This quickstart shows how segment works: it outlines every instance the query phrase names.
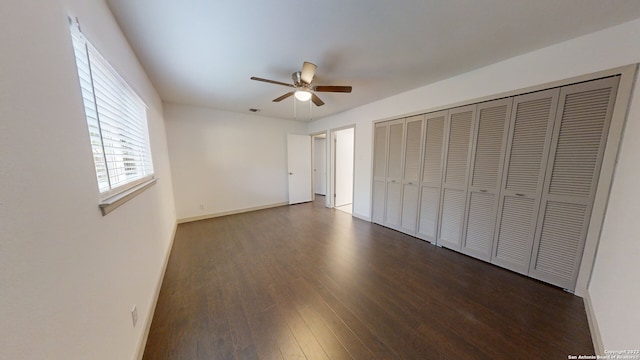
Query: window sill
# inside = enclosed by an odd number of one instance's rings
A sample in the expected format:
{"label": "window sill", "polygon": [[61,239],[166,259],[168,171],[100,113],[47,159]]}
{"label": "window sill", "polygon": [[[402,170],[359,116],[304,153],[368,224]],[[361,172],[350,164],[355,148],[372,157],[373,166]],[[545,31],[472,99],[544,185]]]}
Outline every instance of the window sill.
{"label": "window sill", "polygon": [[152,178],[125,191],[102,201],[99,205],[103,217],[144,191],[153,185],[157,182],[157,178]]}

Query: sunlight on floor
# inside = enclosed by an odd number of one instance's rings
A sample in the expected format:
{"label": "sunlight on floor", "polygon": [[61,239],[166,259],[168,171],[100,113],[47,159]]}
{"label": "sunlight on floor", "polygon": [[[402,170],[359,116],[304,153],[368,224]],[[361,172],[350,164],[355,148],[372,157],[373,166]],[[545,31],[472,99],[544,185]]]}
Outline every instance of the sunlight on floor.
{"label": "sunlight on floor", "polygon": [[347,213],[352,214],[352,203],[344,205],[335,207],[336,210],[339,210]]}

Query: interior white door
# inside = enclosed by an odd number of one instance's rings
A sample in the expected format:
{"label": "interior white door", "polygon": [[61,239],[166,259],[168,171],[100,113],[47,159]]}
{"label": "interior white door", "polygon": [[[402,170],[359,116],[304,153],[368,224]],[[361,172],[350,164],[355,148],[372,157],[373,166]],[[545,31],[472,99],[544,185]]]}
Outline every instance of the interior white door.
{"label": "interior white door", "polygon": [[391,228],[398,230],[401,224],[402,200],[403,151],[404,145],[405,119],[391,121],[389,124],[389,133],[387,153],[386,193],[385,206],[385,216],[384,225]]}
{"label": "interior white door", "polygon": [[374,152],[373,156],[374,160],[373,165],[373,193],[372,220],[374,223],[383,224],[384,220],[386,191],[386,171],[389,122],[384,122],[375,124],[374,137]]}
{"label": "interior white door", "polygon": [[420,206],[417,236],[432,243],[436,243],[439,220],[439,211],[442,183],[443,146],[445,135],[445,123],[449,112],[445,111],[433,113],[425,115],[424,136],[425,141],[422,171],[420,182]]}
{"label": "interior white door", "polygon": [[556,88],[515,97],[513,101],[510,127],[502,181],[491,262],[497,265],[522,274],[528,273],[540,200],[549,150],[560,89]]}
{"label": "interior white door", "polygon": [[326,138],[314,138],[314,188],[315,194],[326,195],[326,152]]}
{"label": "interior white door", "polygon": [[354,127],[348,129],[340,130],[336,132],[335,152],[336,156],[335,161],[335,207],[351,204],[353,196],[353,176],[354,154]]}
{"label": "interior white door", "polygon": [[614,77],[568,86],[561,89],[550,152],[531,261],[529,269],[529,276],[574,291],[578,275],[595,195],[610,122],[613,111],[618,85],[618,78]]}
{"label": "interior white door", "polygon": [[402,182],[402,203],[401,226],[401,231],[411,235],[416,235],[419,195],[419,182],[421,166],[423,122],[425,116],[419,115],[407,119],[404,143],[404,172]]}
{"label": "interior white door", "polygon": [[498,204],[498,194],[500,190],[502,170],[512,103],[513,98],[506,98],[479,104],[476,113],[476,123],[470,168],[465,225],[463,233],[462,252],[466,254],[490,262]]}
{"label": "interior white door", "polygon": [[463,107],[449,110],[448,125],[449,133],[446,149],[443,187],[440,214],[440,226],[438,234],[438,244],[457,251],[461,251],[461,237],[463,229],[463,224],[468,178],[468,167],[470,156],[472,134],[477,104]]}
{"label": "interior white door", "polygon": [[312,178],[311,155],[311,136],[307,135],[287,134],[288,174],[289,204],[294,204],[311,201],[312,199]]}

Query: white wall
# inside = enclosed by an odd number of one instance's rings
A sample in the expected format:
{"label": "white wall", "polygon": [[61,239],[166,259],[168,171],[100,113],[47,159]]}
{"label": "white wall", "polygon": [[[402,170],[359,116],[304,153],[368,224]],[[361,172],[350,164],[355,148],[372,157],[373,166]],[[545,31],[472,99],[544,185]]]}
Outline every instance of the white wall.
{"label": "white wall", "polygon": [[199,107],[166,103],[164,107],[173,179],[176,209],[178,219],[189,219],[286,203],[288,201],[286,137],[287,133],[306,134],[307,124],[303,122],[275,119],[253,115],[229,112]]}
{"label": "white wall", "polygon": [[[356,154],[354,200],[354,216],[370,219],[371,197],[372,121],[396,117],[404,114],[415,113],[504,92],[511,91],[634,63],[640,62],[640,19],[630,22],[513,58],[430,85],[388,98],[333,116],[315,121],[308,126],[310,134],[356,122]],[[622,146],[622,154],[615,174],[612,197],[610,201],[589,292],[593,301],[593,309],[598,321],[606,349],[640,349],[640,338],[635,331],[628,330],[640,328],[640,284],[640,272],[637,268],[638,250],[638,228],[635,221],[621,221],[619,214],[623,214],[628,219],[640,219],[640,194],[637,188],[638,168],[632,158],[640,149],[638,141],[640,122],[640,91],[635,90],[631,100],[631,110]]]}
{"label": "white wall", "polygon": [[[173,197],[161,102],[103,1],[61,0],[2,0],[0,4],[0,359],[131,359],[135,357],[145,329],[175,225]],[[79,16],[84,32],[137,91],[149,107],[149,123],[154,163],[159,180],[154,186],[103,218],[98,208],[98,190],[67,20],[67,15]],[[140,320],[133,328],[130,311],[136,303]]]}
{"label": "white wall", "polygon": [[640,154],[640,82],[635,87],[635,100],[630,107],[626,129],[618,160],[601,238],[589,288],[590,295],[596,314],[605,349],[640,349],[640,228],[637,223],[640,218],[640,169],[638,165],[638,154]]}

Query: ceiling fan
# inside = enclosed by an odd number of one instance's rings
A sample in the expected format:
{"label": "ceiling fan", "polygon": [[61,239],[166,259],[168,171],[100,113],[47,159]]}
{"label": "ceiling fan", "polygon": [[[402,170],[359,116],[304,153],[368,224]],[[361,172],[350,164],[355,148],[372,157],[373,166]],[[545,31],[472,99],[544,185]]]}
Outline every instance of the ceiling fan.
{"label": "ceiling fan", "polygon": [[310,99],[317,106],[321,106],[325,104],[314,92],[328,92],[349,93],[353,90],[351,86],[339,86],[311,85],[317,68],[315,64],[308,62],[303,63],[302,71],[293,72],[292,76],[293,84],[286,83],[262,78],[256,77],[251,77],[251,80],[255,80],[289,87],[296,89],[283,95],[273,100],[273,102],[279,102],[293,95],[300,101],[307,101]]}

